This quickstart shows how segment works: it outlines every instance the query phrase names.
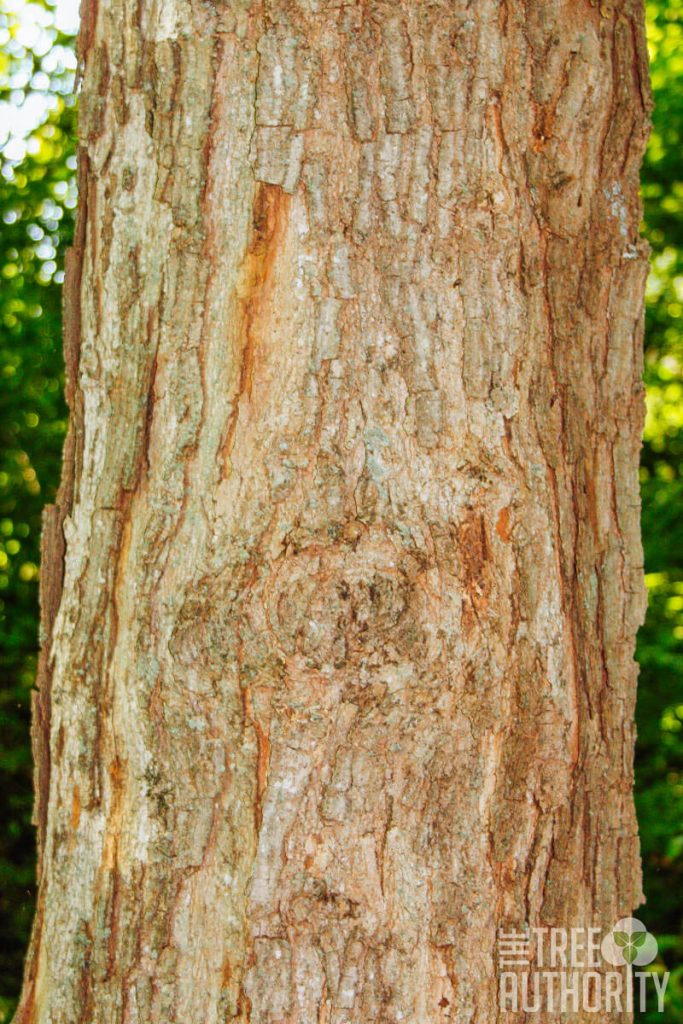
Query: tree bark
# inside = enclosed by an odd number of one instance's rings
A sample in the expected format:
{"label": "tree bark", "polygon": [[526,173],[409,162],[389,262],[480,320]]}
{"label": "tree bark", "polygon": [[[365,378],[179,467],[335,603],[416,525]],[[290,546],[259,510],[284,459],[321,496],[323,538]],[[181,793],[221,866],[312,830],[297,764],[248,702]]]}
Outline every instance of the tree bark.
{"label": "tree bark", "polygon": [[314,0],[98,0],[85,11],[80,40],[82,64],[79,237],[69,260],[65,338],[71,423],[60,497],[47,517],[43,586],[43,651],[35,719],[41,889],[20,1009],[20,1024],[323,1024],[495,1022],[498,1016],[495,946],[498,927],[610,925],[641,901],[637,831],[632,800],[634,637],[644,611],[637,469],[642,417],[641,324],[646,255],[639,234],[638,174],[650,102],[640,0],[356,0],[343,4]]}

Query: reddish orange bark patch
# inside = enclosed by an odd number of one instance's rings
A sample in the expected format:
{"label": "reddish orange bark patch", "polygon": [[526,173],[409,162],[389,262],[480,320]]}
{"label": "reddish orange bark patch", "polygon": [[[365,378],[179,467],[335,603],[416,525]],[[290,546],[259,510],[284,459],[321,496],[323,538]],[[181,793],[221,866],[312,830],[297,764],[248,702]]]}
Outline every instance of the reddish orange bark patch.
{"label": "reddish orange bark patch", "polygon": [[81,808],[79,787],[75,786],[72,799],[71,818],[71,827],[74,831],[79,827]]}
{"label": "reddish orange bark patch", "polygon": [[238,294],[241,308],[244,344],[242,358],[239,394],[251,397],[253,378],[254,352],[257,339],[257,326],[267,302],[269,284],[279,245],[287,220],[291,196],[277,186],[261,183],[256,194],[253,210],[253,228],[251,240],[242,268],[241,280],[238,286]]}
{"label": "reddish orange bark patch", "polygon": [[251,238],[241,266],[236,290],[238,299],[239,321],[238,335],[241,346],[239,383],[234,408],[224,448],[224,459],[226,463],[226,473],[229,473],[228,459],[232,450],[237,422],[237,411],[241,398],[251,399],[256,355],[259,340],[264,334],[264,326],[267,322],[273,269],[276,261],[288,220],[291,196],[276,185],[260,183],[254,200]]}
{"label": "reddish orange bark patch", "polygon": [[501,509],[496,525],[496,531],[498,535],[504,542],[508,542],[511,534],[510,517],[510,511],[508,507]]}

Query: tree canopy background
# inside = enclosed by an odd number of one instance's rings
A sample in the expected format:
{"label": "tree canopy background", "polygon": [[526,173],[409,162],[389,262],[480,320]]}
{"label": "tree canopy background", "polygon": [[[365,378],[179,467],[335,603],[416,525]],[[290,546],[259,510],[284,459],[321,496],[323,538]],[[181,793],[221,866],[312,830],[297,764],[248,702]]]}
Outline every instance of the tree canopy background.
{"label": "tree canopy background", "polygon": [[[76,116],[73,33],[56,19],[54,7],[63,0],[0,0],[0,772],[0,815],[4,827],[0,832],[0,1024],[10,1019],[19,989],[35,894],[35,844],[31,819],[32,777],[29,724],[38,642],[38,577],[41,510],[55,495],[66,428],[61,341],[61,291],[64,251],[71,241],[76,200],[75,171]],[[683,518],[683,136],[683,92],[678,85],[683,67],[683,0],[653,0],[646,5],[655,107],[652,135],[643,171],[644,231],[654,252],[647,294],[646,373],[648,412],[641,469],[645,557],[650,606],[638,647],[641,676],[638,707],[637,793],[647,904],[636,913],[659,940],[660,956],[655,969],[671,971],[665,1015],[649,1012],[642,1020],[670,1024],[683,1020]]]}

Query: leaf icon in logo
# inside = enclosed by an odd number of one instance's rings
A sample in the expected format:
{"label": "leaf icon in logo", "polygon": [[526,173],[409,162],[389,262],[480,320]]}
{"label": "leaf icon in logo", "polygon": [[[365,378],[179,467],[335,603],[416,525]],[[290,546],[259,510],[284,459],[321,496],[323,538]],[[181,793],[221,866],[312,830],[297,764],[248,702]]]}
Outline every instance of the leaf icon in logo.
{"label": "leaf icon in logo", "polygon": [[638,955],[638,950],[632,943],[624,947],[623,953],[624,957],[627,963],[632,964],[636,959]]}
{"label": "leaf icon in logo", "polygon": [[636,931],[631,933],[619,930],[613,933],[614,939],[616,946],[622,949],[625,962],[632,965],[638,957],[640,948],[644,945],[647,937],[647,931]]}
{"label": "leaf icon in logo", "polygon": [[602,954],[607,963],[616,966],[632,965],[643,966],[650,964],[657,958],[657,941],[646,929],[642,922],[635,918],[624,918],[615,923],[611,931],[606,934],[601,945]]}

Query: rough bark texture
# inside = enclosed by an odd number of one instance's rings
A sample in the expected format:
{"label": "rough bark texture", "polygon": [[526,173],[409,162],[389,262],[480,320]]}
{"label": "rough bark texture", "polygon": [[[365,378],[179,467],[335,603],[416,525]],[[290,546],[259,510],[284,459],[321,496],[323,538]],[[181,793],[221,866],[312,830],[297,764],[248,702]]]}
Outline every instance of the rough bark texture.
{"label": "rough bark texture", "polygon": [[20,1024],[219,1024],[491,1023],[498,1019],[495,950],[498,926],[611,924],[641,901],[632,779],[635,632],[644,612],[637,465],[642,413],[641,308],[646,259],[638,234],[637,178],[649,102],[640,0],[357,0],[342,4],[325,0],[92,0],[83,14],[80,232],[69,266],[66,339],[71,425],[60,502],[47,515],[41,686],[35,718],[42,884],[21,1009]]}

